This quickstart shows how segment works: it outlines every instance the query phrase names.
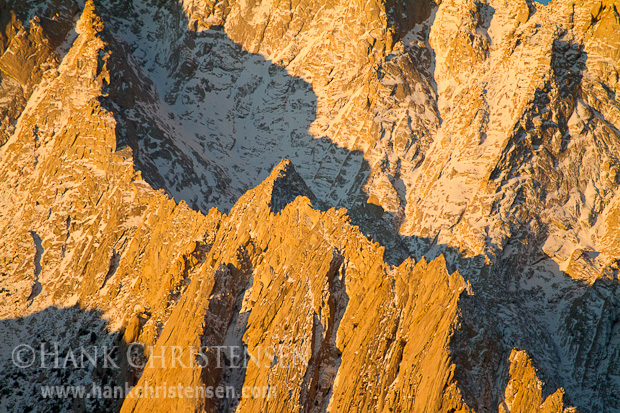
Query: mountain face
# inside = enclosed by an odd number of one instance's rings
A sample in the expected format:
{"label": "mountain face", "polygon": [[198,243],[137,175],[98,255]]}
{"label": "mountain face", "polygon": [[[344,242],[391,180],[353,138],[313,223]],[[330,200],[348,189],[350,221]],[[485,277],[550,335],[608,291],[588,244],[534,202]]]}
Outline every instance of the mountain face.
{"label": "mountain face", "polygon": [[[527,0],[364,1],[174,0],[0,0],[0,411],[218,411],[589,412],[620,412],[620,8],[612,0],[554,0],[546,6]],[[187,397],[148,394],[147,388],[177,386],[269,389],[269,397]],[[126,386],[131,392],[120,397],[43,397],[43,386]],[[56,354],[65,366],[17,365],[14,350],[22,344]],[[67,367],[68,354],[84,346],[115,349],[112,366],[101,352],[87,368]],[[212,349],[241,349],[253,359],[237,365],[233,354],[214,353]],[[175,363],[196,347],[190,356],[205,363]],[[143,364],[129,363],[127,353]]]}

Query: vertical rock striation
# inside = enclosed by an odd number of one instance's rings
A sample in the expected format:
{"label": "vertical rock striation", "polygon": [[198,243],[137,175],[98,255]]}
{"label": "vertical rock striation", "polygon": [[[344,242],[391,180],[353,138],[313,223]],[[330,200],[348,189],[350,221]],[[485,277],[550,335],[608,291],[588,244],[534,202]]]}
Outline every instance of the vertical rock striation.
{"label": "vertical rock striation", "polygon": [[[377,411],[508,412],[615,411],[620,409],[619,388],[618,199],[620,104],[618,86],[620,16],[614,1],[556,0],[549,7],[529,1],[353,1],[201,0],[128,2],[124,0],[19,2],[0,0],[0,335],[15,329],[19,334],[2,342],[1,408],[10,409],[158,411]],[[117,371],[23,372],[7,356],[18,339],[38,346],[46,336],[59,340],[63,355],[75,344],[145,346],[135,357],[147,363],[142,369],[123,362]],[[40,399],[33,375],[44,383],[127,383],[138,386],[122,401]],[[197,388],[268,389],[270,397],[152,397],[144,388],[177,384]],[[236,348],[251,358],[239,368],[235,354],[219,355],[218,350]]]}

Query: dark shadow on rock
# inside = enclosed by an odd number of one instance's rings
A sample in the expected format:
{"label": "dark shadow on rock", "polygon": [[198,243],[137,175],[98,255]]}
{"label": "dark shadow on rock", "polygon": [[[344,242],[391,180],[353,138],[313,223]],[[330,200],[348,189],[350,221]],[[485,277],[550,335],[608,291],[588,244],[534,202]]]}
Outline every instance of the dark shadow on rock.
{"label": "dark shadow on rock", "polygon": [[[312,203],[318,210],[347,207],[353,224],[358,226],[363,233],[386,247],[386,262],[397,266],[411,254],[395,232],[389,215],[367,203],[368,195],[361,189],[371,170],[361,151],[348,151],[325,137],[316,138],[307,132],[316,115],[317,99],[310,84],[287,73],[285,68],[271,63],[259,55],[246,52],[219,28],[197,32],[187,29],[188,20],[177,4],[166,4],[158,10],[168,29],[174,32],[176,37],[170,50],[155,59],[157,63],[169,68],[165,82],[173,84],[166,89],[155,85],[165,80],[150,80],[158,74],[140,67],[151,60],[139,62],[132,55],[140,52],[137,47],[117,40],[115,31],[128,30],[117,21],[103,34],[112,53],[107,63],[111,78],[103,103],[117,118],[117,151],[127,146],[131,147],[135,164],[145,180],[155,189],[163,189],[177,201],[183,200],[192,208],[206,213],[213,205],[226,212],[246,191],[261,183],[282,159],[291,159],[301,179],[297,190],[276,188],[276,197],[282,196],[273,206],[272,212],[277,213],[298,194],[311,194]],[[114,2],[115,12],[119,7],[129,15],[136,12],[129,3]],[[104,20],[114,21],[113,13],[103,10]],[[219,119],[209,113],[227,108]]]}
{"label": "dark shadow on rock", "polygon": [[[209,310],[205,317],[205,328],[203,332],[201,345],[210,348],[222,345],[221,359],[216,360],[212,358],[202,373],[204,385],[233,387],[237,395],[241,395],[245,383],[248,365],[253,363],[260,367],[267,367],[264,362],[271,362],[269,368],[286,369],[293,367],[287,364],[296,360],[282,360],[278,358],[279,350],[270,347],[274,354],[270,356],[266,348],[254,349],[258,354],[253,358],[248,351],[244,337],[252,311],[243,311],[243,302],[246,293],[254,283],[250,259],[245,248],[240,248],[238,253],[240,258],[240,269],[231,264],[222,267],[214,273],[216,283],[209,301]],[[336,335],[349,300],[345,287],[345,271],[343,267],[344,257],[337,251],[333,249],[331,262],[326,275],[329,293],[327,297],[330,314],[324,327],[317,314],[313,314],[312,337],[312,354],[308,362],[301,387],[300,401],[303,411],[325,411],[329,402],[336,375],[341,362],[341,353],[336,344]],[[225,413],[235,411],[242,399],[226,397],[218,400],[204,400],[207,410]],[[262,323],[267,321],[259,318],[255,322]]]}
{"label": "dark shadow on rock", "polygon": [[[248,355],[242,338],[246,328],[249,317],[249,312],[241,312],[244,295],[248,289],[252,287],[254,269],[246,247],[241,246],[237,251],[238,267],[232,264],[222,265],[213,273],[214,285],[209,298],[208,310],[204,317],[204,328],[201,335],[201,346],[205,349],[214,350],[205,352],[206,364],[202,364],[201,378],[205,386],[221,386],[234,387],[236,394],[241,394],[248,360]],[[232,398],[228,397],[220,399],[208,398],[204,399],[204,407],[206,411],[220,411],[224,412],[233,411],[239,399]]]}
{"label": "dark shadow on rock", "polygon": [[[343,189],[339,171],[346,161],[356,174],[364,164],[361,152],[353,153],[332,143],[327,139],[316,139],[307,132],[315,118],[317,99],[310,84],[287,73],[285,68],[271,63],[259,55],[249,53],[230,40],[223,30],[215,28],[199,32],[187,29],[188,21],[179,5],[171,2],[157,9],[157,17],[162,20],[165,30],[156,29],[153,42],[143,48],[115,40],[124,36],[115,32],[107,39],[113,52],[108,64],[114,66],[106,103],[119,122],[118,148],[129,145],[133,151],[135,164],[154,189],[163,188],[178,201],[184,200],[190,207],[205,212],[214,206],[226,211],[248,190],[262,182],[282,159],[291,159],[306,183],[319,198],[327,198],[333,191]],[[168,42],[160,51],[148,47],[158,47],[157,41]],[[115,26],[117,31],[129,30],[119,23]]]}
{"label": "dark shadow on rock", "polygon": [[[557,263],[541,250],[548,234],[543,230],[537,237],[531,234],[527,222],[523,222],[513,229],[514,238],[508,240],[501,255],[491,265],[485,264],[483,257],[461,258],[456,250],[440,245],[433,254],[443,252],[457,259],[449,259],[473,286],[474,296],[463,295],[460,303],[461,323],[451,340],[450,350],[457,367],[455,374],[467,403],[478,411],[497,411],[509,379],[510,355],[513,348],[526,351],[543,383],[543,400],[561,386],[565,389],[564,404],[586,412],[620,411],[619,385],[615,377],[620,366],[620,337],[618,323],[620,312],[618,275],[601,272],[596,280],[587,281],[572,278],[561,270]],[[561,154],[569,143],[568,121],[581,94],[581,83],[587,57],[581,45],[557,39],[553,44],[551,61],[552,77],[544,88],[536,90],[533,104],[537,112],[525,114],[527,134],[523,128],[517,135],[523,160],[513,163],[521,166],[541,144],[546,148],[559,131],[562,138]],[[559,113],[551,114],[547,110],[553,99],[560,99]],[[538,220],[536,211],[529,211],[533,221]],[[497,169],[490,176],[495,180],[501,171]],[[542,229],[548,226],[543,222],[536,222]],[[561,91],[556,97],[552,92],[553,88]],[[519,251],[510,256],[508,251]]]}
{"label": "dark shadow on rock", "polygon": [[295,200],[299,196],[305,196],[309,198],[313,206],[320,209],[322,205],[311,190],[307,186],[304,180],[298,174],[295,169],[293,164],[289,161],[285,163],[285,167],[281,168],[276,178],[273,183],[270,204],[270,210],[274,215],[280,213],[287,205]]}
{"label": "dark shadow on rock", "polygon": [[[409,254],[408,249],[383,218],[383,210],[367,203],[367,196],[361,189],[371,169],[359,152],[350,153],[325,138],[316,139],[307,133],[316,111],[316,97],[309,84],[287,74],[286,70],[244,50],[229,40],[223,30],[214,28],[199,33],[188,30],[184,13],[174,13],[175,4],[162,7],[162,18],[170,19],[169,26],[178,30],[176,48],[164,57],[176,63],[170,66],[169,80],[174,84],[163,96],[131,56],[136,49],[109,38],[113,54],[110,64],[115,65],[105,103],[118,120],[118,149],[127,146],[132,148],[136,165],[153,188],[163,188],[178,201],[183,200],[196,209],[204,211],[214,205],[226,209],[247,190],[259,184],[282,159],[292,159],[302,180],[276,182],[272,212],[277,213],[298,195],[315,194],[317,208],[347,206],[352,221],[365,234],[386,247],[385,259],[390,264],[399,265]],[[435,244],[436,240],[411,237],[406,244],[422,246],[428,259],[444,253],[450,271],[459,270],[473,288],[473,297],[464,292],[460,302],[461,328],[453,333],[449,346],[456,368],[455,375],[466,402],[477,411],[497,411],[508,382],[509,356],[513,348],[525,349],[546,383],[544,397],[560,387],[566,388],[566,402],[593,411],[618,408],[614,366],[620,366],[618,351],[620,347],[620,307],[617,283],[597,281],[592,286],[564,275],[552,260],[542,255],[539,241],[533,254],[498,259],[492,266],[485,263],[485,257],[464,258],[457,249]],[[188,98],[187,108],[207,102],[212,110],[230,103],[234,117],[222,119],[231,130],[215,139],[206,118],[203,130],[182,130],[185,123],[200,124],[201,117],[176,111],[177,99]],[[244,289],[239,289],[213,308],[224,311],[212,314],[203,336],[217,345],[225,342],[223,332],[236,320],[246,321],[247,314],[241,314],[238,301]],[[270,125],[288,125],[286,107],[278,109],[282,98],[300,91],[302,97],[292,106],[298,115],[294,129],[271,130]],[[211,71],[228,77],[222,91],[233,85],[231,100],[209,102],[209,93],[220,87],[214,80],[198,76]],[[247,63],[271,81],[265,83],[259,78],[236,83],[248,73],[243,71]],[[254,129],[268,131],[257,135],[252,147],[244,147],[245,133]],[[206,384],[228,379],[225,370],[203,376]],[[580,77],[571,68],[583,58],[579,56],[566,71],[569,83]],[[348,203],[342,204],[330,195],[343,188]],[[353,172],[342,177],[338,170],[345,160]],[[582,380],[604,384],[606,388],[584,388]],[[265,99],[259,103],[247,98],[257,89]],[[193,81],[190,95],[177,92]],[[239,59],[231,62],[223,59],[229,51]],[[600,308],[609,310],[602,319],[595,310]],[[584,396],[595,401],[592,405],[583,406]],[[317,178],[323,174],[331,176],[331,181]],[[246,163],[255,163],[249,175]],[[231,156],[246,150],[244,157]],[[556,49],[562,51],[566,46],[558,43]],[[556,63],[558,73],[564,66]],[[224,328],[216,333],[214,326]],[[276,118],[260,118],[269,114]],[[577,367],[571,371],[572,360]]]}
{"label": "dark shadow on rock", "polygon": [[565,406],[576,406],[582,411],[615,411],[620,408],[620,400],[614,371],[620,366],[620,332],[618,326],[620,311],[620,290],[617,281],[601,278],[590,285],[584,281],[571,279],[549,257],[535,264],[528,264],[523,260],[511,260],[497,266],[488,267],[486,276],[470,280],[474,295],[463,294],[460,301],[460,326],[451,339],[450,349],[456,368],[455,376],[469,405],[479,411],[497,411],[508,382],[509,357],[513,348],[526,351],[543,383],[543,399],[561,387],[565,389]]}
{"label": "dark shadow on rock", "polygon": [[14,412],[23,411],[56,412],[79,411],[104,412],[120,410],[127,389],[134,385],[134,374],[126,360],[127,347],[122,338],[122,332],[110,333],[100,311],[88,311],[75,306],[66,308],[51,307],[22,318],[0,320],[0,410]]}

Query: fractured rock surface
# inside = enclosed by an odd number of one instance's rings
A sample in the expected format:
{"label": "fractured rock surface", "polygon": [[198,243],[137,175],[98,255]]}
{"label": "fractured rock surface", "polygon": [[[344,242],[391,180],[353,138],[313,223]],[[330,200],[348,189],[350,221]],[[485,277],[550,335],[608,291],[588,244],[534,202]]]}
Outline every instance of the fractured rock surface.
{"label": "fractured rock surface", "polygon": [[[618,273],[620,149],[620,14],[614,1],[556,0],[548,7],[529,1],[374,1],[185,0],[181,1],[71,0],[25,1],[0,0],[0,364],[0,409],[160,411],[288,411],[600,412],[620,410],[620,297]],[[264,349],[285,348],[293,360],[274,359],[237,369],[228,364],[132,368],[55,371],[17,368],[11,361],[11,349],[21,342],[35,346],[58,341],[62,355],[77,345],[146,345],[142,360],[175,360],[171,349],[239,347],[259,360]],[[168,383],[197,387],[272,388],[274,397],[215,398],[149,397],[138,389]],[[136,384],[125,400],[40,398],[37,384]]]}

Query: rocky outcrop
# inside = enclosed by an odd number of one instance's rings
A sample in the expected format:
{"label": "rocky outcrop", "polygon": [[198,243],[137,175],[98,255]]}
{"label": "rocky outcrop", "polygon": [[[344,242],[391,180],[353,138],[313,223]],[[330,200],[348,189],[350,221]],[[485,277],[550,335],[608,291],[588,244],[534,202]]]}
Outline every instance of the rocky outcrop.
{"label": "rocky outcrop", "polygon": [[57,49],[65,39],[73,24],[73,18],[78,10],[78,4],[74,0],[41,6],[42,10],[29,21],[24,21],[24,17],[30,13],[28,6],[35,6],[31,4],[7,4],[3,2],[0,6],[2,10],[2,18],[0,22],[0,50],[2,54],[0,58],[0,90],[3,97],[0,103],[0,145],[5,144],[14,129],[15,122],[20,115],[32,93],[45,77],[50,77],[59,64],[59,53]]}
{"label": "rocky outcrop", "polygon": [[499,407],[499,412],[553,412],[562,411],[563,403],[562,399],[564,393],[562,389],[558,390],[554,393],[543,400],[542,391],[542,382],[538,379],[535,368],[532,365],[526,353],[515,349],[510,356],[510,379],[506,388],[505,397]]}
{"label": "rocky outcrop", "polygon": [[[256,359],[243,368],[240,385],[264,388],[273,387],[273,398],[244,398],[231,405],[241,411],[309,411],[363,409],[403,409],[408,411],[443,410],[465,407],[452,374],[454,369],[445,346],[458,322],[458,300],[467,285],[458,273],[449,275],[441,258],[430,263],[407,261],[395,269],[382,262],[383,248],[370,241],[349,223],[344,211],[332,209],[322,213],[313,209],[307,197],[301,195],[280,210],[273,213],[273,205],[289,195],[273,195],[277,186],[297,187],[301,182],[289,162],[282,162],[265,182],[243,196],[223,221],[202,267],[170,317],[152,354],[166,354],[168,366],[172,361],[171,349],[240,345]],[[237,371],[234,365],[226,368],[214,361],[201,368],[164,368],[160,365],[147,368],[137,385],[171,383],[202,384],[214,386],[230,382]],[[128,398],[122,410],[135,411],[158,409],[189,410],[219,407],[210,400],[167,400],[163,398]],[[266,348],[275,353],[267,360]]]}
{"label": "rocky outcrop", "polygon": [[[0,332],[18,330],[20,339],[38,345],[51,328],[67,329],[56,337],[64,355],[74,343],[145,347],[134,355],[144,366],[123,365],[116,371],[23,372],[6,357],[15,340],[3,341],[2,388],[21,388],[38,395],[34,375],[44,383],[127,383],[137,387],[121,402],[94,400],[50,401],[2,390],[2,407],[27,411],[35,402],[50,410],[195,411],[571,411],[612,411],[620,408],[615,372],[618,368],[618,142],[618,11],[613,2],[557,0],[551,8],[528,1],[358,2],[230,1],[162,2],[1,2],[0,59],[3,121],[0,134]],[[249,388],[269,394],[234,397],[150,395],[147,386],[187,386],[204,391],[223,385],[240,393]],[[234,354],[221,354],[218,349],[238,349],[243,362]]]}

